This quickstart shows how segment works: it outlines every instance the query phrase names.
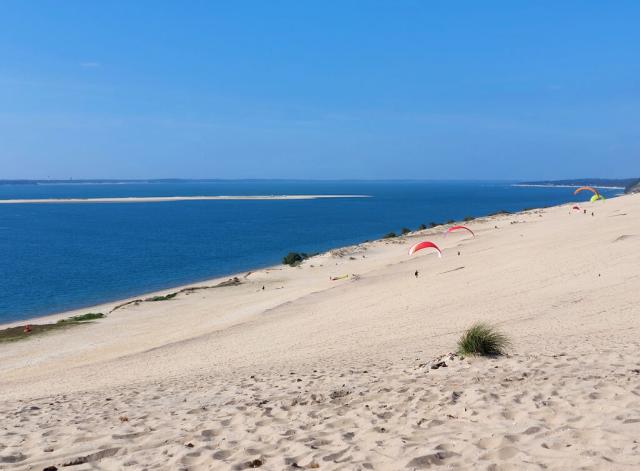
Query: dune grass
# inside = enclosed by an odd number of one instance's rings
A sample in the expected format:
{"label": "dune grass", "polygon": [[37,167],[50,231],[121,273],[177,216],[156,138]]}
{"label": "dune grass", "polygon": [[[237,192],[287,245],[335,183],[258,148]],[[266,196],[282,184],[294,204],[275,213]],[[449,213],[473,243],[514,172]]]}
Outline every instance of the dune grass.
{"label": "dune grass", "polygon": [[165,301],[172,299],[179,293],[175,292],[174,293],[170,293],[166,295],[159,295],[144,299],[144,301],[148,302],[152,302]]}
{"label": "dune grass", "polygon": [[92,321],[106,317],[101,313],[88,313],[82,315],[74,316],[60,320],[54,323],[40,324],[33,324],[29,325],[29,331],[25,331],[26,325],[12,327],[0,330],[0,343],[16,341],[33,337],[35,335],[46,333],[92,322]]}
{"label": "dune grass", "polygon": [[68,318],[59,320],[56,324],[73,323],[78,323],[91,321],[105,317],[103,313],[89,313],[81,315],[73,316]]}
{"label": "dune grass", "polygon": [[458,341],[458,354],[465,356],[497,356],[504,355],[511,344],[510,338],[489,324],[483,322],[479,322],[474,324],[464,332]]}

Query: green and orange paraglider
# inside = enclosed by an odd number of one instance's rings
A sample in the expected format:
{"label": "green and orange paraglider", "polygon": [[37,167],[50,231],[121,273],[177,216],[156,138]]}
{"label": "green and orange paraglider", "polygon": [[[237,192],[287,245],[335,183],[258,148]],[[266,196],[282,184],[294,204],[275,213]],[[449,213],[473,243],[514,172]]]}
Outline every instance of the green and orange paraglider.
{"label": "green and orange paraglider", "polygon": [[596,195],[599,194],[597,190],[592,187],[588,186],[581,186],[574,191],[574,195],[576,195],[581,192],[584,191],[589,191]]}
{"label": "green and orange paraglider", "polygon": [[600,194],[595,188],[588,186],[583,186],[578,188],[574,191],[574,195],[576,195],[581,192],[584,191],[589,191],[593,193],[593,194],[590,199],[591,203],[592,202],[600,200],[605,200],[605,197]]}

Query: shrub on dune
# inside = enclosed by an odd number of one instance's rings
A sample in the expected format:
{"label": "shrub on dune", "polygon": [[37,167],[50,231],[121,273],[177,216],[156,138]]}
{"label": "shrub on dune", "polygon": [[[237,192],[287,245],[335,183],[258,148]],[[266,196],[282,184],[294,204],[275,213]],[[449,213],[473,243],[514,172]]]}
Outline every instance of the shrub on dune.
{"label": "shrub on dune", "polygon": [[383,236],[383,240],[384,239],[394,238],[398,236],[394,233],[396,232],[389,232]]}
{"label": "shrub on dune", "polygon": [[401,234],[404,235],[408,234],[412,231],[408,228],[405,227],[401,229]]}
{"label": "shrub on dune", "polygon": [[486,323],[478,322],[465,331],[458,341],[458,354],[465,356],[475,355],[484,356],[495,356],[504,355],[507,349],[511,344],[510,339],[494,327]]}
{"label": "shrub on dune", "polygon": [[282,263],[291,266],[296,266],[306,259],[310,257],[310,255],[306,253],[290,252],[283,258]]}

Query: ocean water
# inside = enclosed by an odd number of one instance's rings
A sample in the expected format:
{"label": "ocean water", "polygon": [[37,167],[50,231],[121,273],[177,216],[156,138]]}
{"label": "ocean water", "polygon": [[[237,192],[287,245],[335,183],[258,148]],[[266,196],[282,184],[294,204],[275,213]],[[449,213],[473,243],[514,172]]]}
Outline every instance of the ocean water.
{"label": "ocean water", "polygon": [[[0,185],[0,199],[35,198],[305,194],[367,194],[372,198],[262,201],[193,201],[110,204],[44,204],[0,205],[0,323],[79,308],[174,286],[276,264],[289,251],[316,252],[377,238],[390,231],[398,232],[403,227],[416,228],[419,224],[484,215],[499,210],[512,211],[584,200],[587,196],[574,196],[571,188],[516,187],[504,182],[457,182],[400,181],[378,182],[346,181],[317,182],[299,181],[217,181],[209,182],[25,185]],[[602,190],[605,196],[613,196],[621,190]]]}

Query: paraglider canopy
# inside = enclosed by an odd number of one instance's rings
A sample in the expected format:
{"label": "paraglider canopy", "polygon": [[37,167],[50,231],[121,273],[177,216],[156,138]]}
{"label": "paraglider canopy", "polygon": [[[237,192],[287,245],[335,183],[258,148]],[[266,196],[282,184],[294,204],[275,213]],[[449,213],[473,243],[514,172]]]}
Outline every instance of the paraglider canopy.
{"label": "paraglider canopy", "polygon": [[580,208],[580,207],[576,205],[574,205],[572,209],[574,210],[578,210],[579,212]]}
{"label": "paraglider canopy", "polygon": [[596,195],[598,195],[599,194],[597,190],[592,187],[588,186],[583,186],[578,188],[574,191],[574,195],[576,195],[582,191],[590,191]]}
{"label": "paraglider canopy", "polygon": [[605,200],[605,197],[600,194],[596,193],[591,197],[590,201],[593,202],[600,200]]}
{"label": "paraglider canopy", "polygon": [[436,250],[440,258],[442,257],[442,253],[438,246],[434,243],[429,241],[424,241],[413,245],[409,250],[408,255],[412,255],[417,252],[424,249],[431,248]]}
{"label": "paraglider canopy", "polygon": [[448,229],[446,234],[448,234],[448,233],[460,230],[465,230],[469,232],[474,238],[475,236],[475,235],[473,231],[466,227],[461,225],[455,225],[457,226],[453,226]]}

